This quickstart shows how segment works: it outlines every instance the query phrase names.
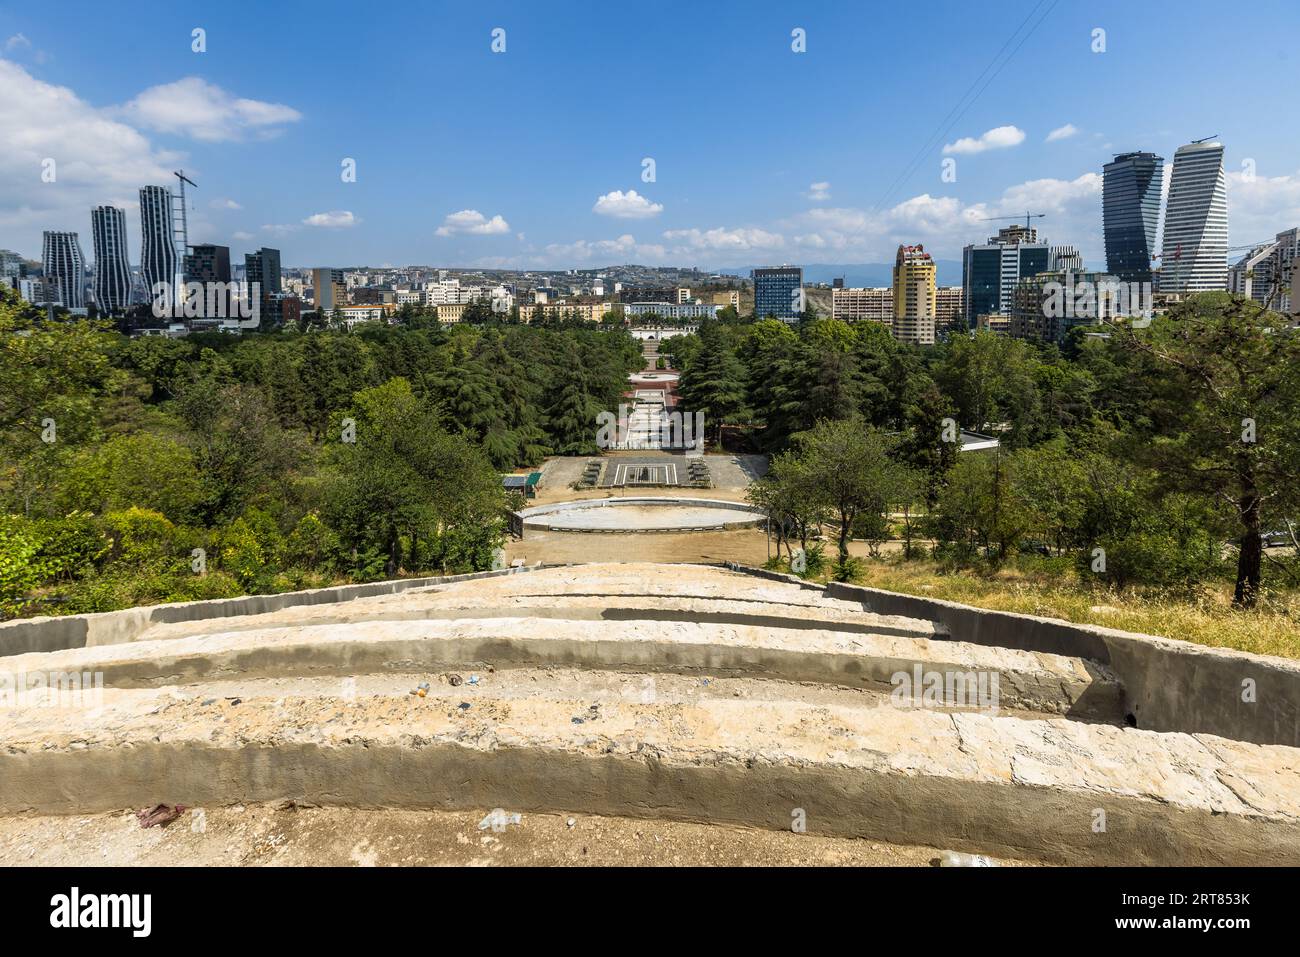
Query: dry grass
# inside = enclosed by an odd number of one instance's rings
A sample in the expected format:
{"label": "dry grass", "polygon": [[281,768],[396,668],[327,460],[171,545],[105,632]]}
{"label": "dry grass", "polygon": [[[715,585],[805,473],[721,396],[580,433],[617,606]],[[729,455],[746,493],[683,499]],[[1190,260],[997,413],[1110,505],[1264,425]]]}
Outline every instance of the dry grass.
{"label": "dry grass", "polygon": [[1044,616],[1179,639],[1210,646],[1231,648],[1254,653],[1300,659],[1300,593],[1270,594],[1255,611],[1233,609],[1228,587],[1207,589],[1194,597],[1088,590],[1067,575],[1009,567],[993,573],[945,570],[931,562],[864,561],[859,583],[873,587],[968,604],[984,608]]}

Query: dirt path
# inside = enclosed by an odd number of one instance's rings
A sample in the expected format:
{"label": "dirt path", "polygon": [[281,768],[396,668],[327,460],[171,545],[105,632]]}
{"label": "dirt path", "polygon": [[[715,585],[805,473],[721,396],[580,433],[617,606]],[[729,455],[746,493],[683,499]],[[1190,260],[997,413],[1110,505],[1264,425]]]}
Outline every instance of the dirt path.
{"label": "dirt path", "polygon": [[745,865],[787,865],[928,866],[941,852],[931,848],[732,827],[580,815],[526,814],[500,832],[478,826],[491,809],[471,812],[305,807],[286,804],[239,806],[186,812],[170,826],[142,829],[132,811],[81,817],[0,817],[0,866],[55,866],[189,865],[388,866],[633,865],[656,866]]}

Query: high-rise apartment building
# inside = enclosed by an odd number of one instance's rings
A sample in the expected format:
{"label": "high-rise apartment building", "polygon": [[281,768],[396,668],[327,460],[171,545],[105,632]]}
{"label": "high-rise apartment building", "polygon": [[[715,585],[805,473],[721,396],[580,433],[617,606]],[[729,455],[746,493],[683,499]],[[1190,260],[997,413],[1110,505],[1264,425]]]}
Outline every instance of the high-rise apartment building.
{"label": "high-rise apartment building", "polygon": [[1274,311],[1287,313],[1294,312],[1295,297],[1291,294],[1295,276],[1295,264],[1300,255],[1300,227],[1278,233],[1273,241],[1254,247],[1228,269],[1228,291],[1252,299]]}
{"label": "high-rise apartment building", "polygon": [[245,281],[251,285],[255,282],[259,283],[263,294],[278,294],[282,293],[281,259],[280,250],[264,247],[256,252],[245,254]]}
{"label": "high-rise apartment building", "polygon": [[[347,304],[346,284],[342,270],[330,268],[317,268],[312,270],[315,301],[318,311],[328,313]],[[421,292],[420,299],[424,298]]]}
{"label": "high-rise apartment building", "polygon": [[254,288],[259,291],[261,320],[265,325],[275,326],[287,321],[282,308],[282,289],[281,258],[279,249],[262,247],[257,252],[245,254],[245,281],[248,289],[247,296],[252,297]]}
{"label": "high-rise apartment building", "polygon": [[0,248],[0,280],[18,278],[23,275],[23,266],[24,260],[22,256],[16,252]]}
{"label": "high-rise apartment building", "polygon": [[125,210],[109,206],[100,206],[92,209],[91,216],[94,269],[93,295],[97,309],[103,314],[121,314],[131,305],[132,278],[127,249]]}
{"label": "high-rise apartment building", "polygon": [[1222,144],[1215,142],[1195,142],[1179,148],[1175,154],[1165,215],[1159,282],[1161,292],[1186,293],[1227,289],[1228,218]]}
{"label": "high-rise apartment building", "polygon": [[948,333],[965,331],[967,327],[965,322],[964,289],[960,286],[937,287],[936,293],[935,320],[936,337],[946,337]]}
{"label": "high-rise apartment building", "polygon": [[85,264],[77,232],[44,231],[42,262],[48,300],[71,310],[85,309]]}
{"label": "high-rise apartment building", "polygon": [[1122,316],[1140,315],[1145,304],[1130,297],[1131,286],[1113,275],[1095,272],[1078,272],[1068,269],[1041,273],[1019,280],[1013,292],[1008,327],[1009,334],[1016,338],[1063,344],[1073,329],[1079,326],[1095,326]]}
{"label": "high-rise apartment building", "polygon": [[1228,268],[1228,291],[1232,293],[1253,299],[1261,304],[1265,303],[1271,295],[1276,299],[1276,294],[1273,288],[1275,258],[1278,248],[1278,242],[1271,242],[1253,248]]}
{"label": "high-rise apartment building", "polygon": [[921,245],[899,245],[893,275],[893,290],[894,310],[893,335],[900,341],[921,345],[932,345],[935,341],[936,269],[932,258]]}
{"label": "high-rise apartment building", "polygon": [[1162,186],[1163,158],[1151,152],[1129,152],[1115,155],[1111,163],[1105,164],[1103,172],[1103,230],[1108,273],[1126,282],[1152,282],[1151,263],[1156,254],[1156,235]]}
{"label": "high-rise apartment building", "polygon": [[145,186],[139,190],[142,241],[141,262],[141,273],[147,296],[151,299],[155,298],[155,288],[158,283],[167,283],[169,287],[176,282],[179,266],[175,244],[172,193],[169,188],[160,186]]}
{"label": "high-rise apartment building", "polygon": [[1300,226],[1276,234],[1277,248],[1273,254],[1272,275],[1272,282],[1277,287],[1271,308],[1279,312],[1292,315],[1300,313]]}
{"label": "high-rise apartment building", "polygon": [[759,319],[773,317],[787,321],[794,321],[805,311],[802,291],[803,279],[801,267],[782,266],[754,269],[751,274],[755,285],[755,316]]}
{"label": "high-rise apartment building", "polygon": [[[232,277],[229,247],[215,244],[199,244],[191,246],[185,258],[185,273],[187,282],[196,282],[204,284],[204,319],[220,319],[236,317],[236,305],[234,291],[231,287]],[[215,284],[223,284],[227,287],[225,291],[218,290]]]}

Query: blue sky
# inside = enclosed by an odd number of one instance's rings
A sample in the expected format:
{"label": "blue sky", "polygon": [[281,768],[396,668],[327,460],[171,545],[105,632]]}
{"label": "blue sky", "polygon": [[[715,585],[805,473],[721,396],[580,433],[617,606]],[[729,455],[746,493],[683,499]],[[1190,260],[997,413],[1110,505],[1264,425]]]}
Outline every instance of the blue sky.
{"label": "blue sky", "polygon": [[[190,240],[229,244],[237,256],[260,245],[278,246],[290,265],[407,264],[585,267],[621,262],[718,266],[885,261],[899,242],[922,242],[943,259],[998,228],[979,219],[1034,207],[1048,240],[1079,244],[1090,262],[1101,261],[1099,172],[1112,152],[1149,148],[1168,158],[1189,139],[1216,134],[1226,144],[1232,243],[1253,242],[1300,223],[1300,136],[1293,93],[1300,8],[1291,0],[1260,0],[1240,19],[1220,2],[1059,2],[990,84],[893,191],[897,179],[1032,11],[1044,12],[1053,0],[986,3],[721,3],[321,3],[0,3],[0,246],[36,255],[41,228],[77,228],[89,256],[89,207],[103,201],[130,207],[131,242],[138,246],[134,188],[182,167],[197,180]],[[341,182],[340,163],[355,158],[357,182]],[[56,159],[57,181],[41,182],[41,162]],[[506,52],[492,53],[492,29],[505,29]],[[191,50],[195,27],[206,30],[206,53]],[[806,30],[806,53],[791,51],[795,28]],[[941,179],[944,156],[956,161],[956,182]],[[1105,29],[1105,53],[1092,52],[1094,28]],[[644,157],[655,159],[655,182],[642,182]]]}

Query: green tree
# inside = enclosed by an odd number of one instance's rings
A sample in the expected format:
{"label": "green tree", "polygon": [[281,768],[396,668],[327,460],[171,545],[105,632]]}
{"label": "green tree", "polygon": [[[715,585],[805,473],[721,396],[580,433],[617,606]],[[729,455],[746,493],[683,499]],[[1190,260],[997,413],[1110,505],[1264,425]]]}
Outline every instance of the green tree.
{"label": "green tree", "polygon": [[434,410],[415,397],[407,381],[396,379],[355,395],[355,441],[332,444],[330,457],[335,473],[326,497],[327,520],[357,557],[375,553],[383,557],[383,573],[396,576],[407,558],[433,560],[470,570],[486,567],[493,548],[501,542],[504,499],[499,476],[484,453],[463,438],[445,433]]}
{"label": "green tree", "polygon": [[1120,344],[1149,358],[1160,376],[1153,387],[1158,398],[1157,421],[1165,427],[1149,439],[1148,459],[1176,488],[1215,496],[1238,527],[1238,553],[1233,602],[1242,608],[1255,606],[1261,586],[1263,520],[1267,512],[1284,513],[1300,501],[1295,477],[1300,471],[1300,342],[1294,329],[1281,327],[1276,316],[1250,300],[1218,292],[1193,296],[1147,330],[1121,329]]}
{"label": "green tree", "polygon": [[887,504],[886,489],[890,488],[897,465],[889,456],[890,443],[885,435],[869,428],[859,419],[824,420],[795,439],[798,461],[820,504],[827,509],[838,526],[837,546],[839,575],[846,578],[850,567],[848,544],[852,528],[860,515],[869,512],[881,513]]}
{"label": "green tree", "polygon": [[714,323],[704,323],[700,332],[700,350],[680,377],[678,391],[685,412],[693,413],[703,412],[706,419],[716,427],[715,438],[720,444],[724,422],[739,416],[746,409],[745,368],[735,355],[721,330]]}

